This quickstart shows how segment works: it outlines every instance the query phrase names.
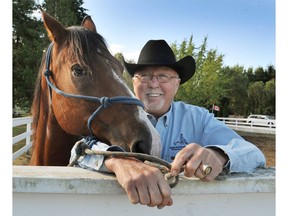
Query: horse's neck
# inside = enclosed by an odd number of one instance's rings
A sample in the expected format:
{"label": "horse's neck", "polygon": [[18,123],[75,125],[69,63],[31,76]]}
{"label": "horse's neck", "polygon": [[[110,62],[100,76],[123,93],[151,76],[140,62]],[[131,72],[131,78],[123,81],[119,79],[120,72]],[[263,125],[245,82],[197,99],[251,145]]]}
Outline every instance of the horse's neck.
{"label": "horse's neck", "polygon": [[73,146],[79,137],[71,135],[67,133],[61,128],[56,119],[52,111],[47,109],[43,109],[43,103],[40,103],[40,110],[38,122],[34,137],[33,144],[33,153],[31,158],[30,165],[59,166],[66,166],[69,162],[70,152]]}

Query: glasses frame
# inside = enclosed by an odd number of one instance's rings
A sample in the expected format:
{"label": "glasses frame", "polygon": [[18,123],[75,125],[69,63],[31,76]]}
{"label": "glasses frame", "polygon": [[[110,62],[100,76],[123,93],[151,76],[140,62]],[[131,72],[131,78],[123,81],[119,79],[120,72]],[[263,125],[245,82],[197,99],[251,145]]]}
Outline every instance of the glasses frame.
{"label": "glasses frame", "polygon": [[[171,81],[171,79],[175,78],[180,79],[178,76],[175,76],[163,74],[158,74],[154,75],[150,74],[143,74],[141,75],[134,75],[134,77],[135,77],[142,83],[149,83],[152,79],[155,76],[158,82],[161,83],[167,83]],[[167,81],[163,81],[165,82],[159,80],[160,75],[161,76],[165,76],[169,79]],[[150,77],[147,81],[146,81],[141,78],[145,77],[143,76]]]}

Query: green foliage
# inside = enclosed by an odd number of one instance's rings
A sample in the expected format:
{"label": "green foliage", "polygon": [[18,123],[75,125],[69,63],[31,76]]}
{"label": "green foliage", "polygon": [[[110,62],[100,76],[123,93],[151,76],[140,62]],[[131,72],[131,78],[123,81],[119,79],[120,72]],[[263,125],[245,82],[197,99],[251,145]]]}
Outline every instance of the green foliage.
{"label": "green foliage", "polygon": [[[195,44],[193,42],[193,38],[191,35],[189,42],[185,39],[178,47],[176,43],[171,45],[172,49],[176,54],[176,59],[179,60],[187,55],[191,55],[195,58],[196,66],[196,71],[193,77],[188,81],[184,84],[180,86],[179,90],[176,96],[176,100],[181,100],[193,104],[202,106],[208,108],[213,104],[217,104],[219,100],[219,95],[221,90],[218,84],[219,79],[218,78],[223,62],[223,55],[218,54],[217,50],[213,49],[207,50],[207,37],[205,37],[202,45],[198,48],[195,48]],[[194,50],[200,50],[197,52]]]}
{"label": "green foliage", "polygon": [[[247,95],[247,91],[248,79],[243,72],[244,68],[237,65],[233,67],[231,67],[231,68],[227,66],[221,69],[219,80],[220,84],[221,91],[220,94],[220,101],[221,107],[223,107],[227,106],[226,109],[227,113],[223,114],[223,116],[228,116],[229,113],[233,113],[235,115],[244,115],[247,107],[247,104],[246,104],[248,96]],[[229,100],[229,106],[228,108],[227,100]],[[223,105],[223,101],[225,102]]]}
{"label": "green foliage", "polygon": [[[13,107],[18,106],[22,109],[30,109],[32,103],[35,83],[38,72],[41,62],[43,51],[48,45],[50,42],[47,37],[47,34],[44,28],[42,20],[34,16],[35,11],[39,14],[38,4],[37,6],[34,0],[13,0],[13,36],[12,40],[13,48]],[[85,13],[86,9],[82,8],[83,0],[61,0],[55,1],[47,0],[40,6],[50,13],[49,10],[59,15],[59,21],[68,26],[75,25],[79,25],[86,14]]]}
{"label": "green foliage", "polygon": [[248,94],[250,111],[251,113],[260,114],[275,115],[275,79],[273,79],[265,83],[262,81],[257,81],[251,84],[248,88]]}
{"label": "green foliage", "polygon": [[[131,90],[132,92],[133,90],[133,86],[131,76],[126,70],[125,67],[123,73],[123,78],[125,82]],[[113,56],[121,63],[122,63],[123,66],[124,64],[123,65],[124,58],[122,53],[117,53]],[[126,62],[131,63],[135,63],[134,60],[132,60],[126,59]]]}
{"label": "green foliage", "polygon": [[43,47],[43,38],[42,40],[44,30],[41,24],[41,22],[34,17],[32,15],[35,9],[34,0],[23,0],[19,1],[13,0],[13,36],[12,40],[13,48],[13,106],[17,105],[21,107],[30,107],[33,97],[34,85],[37,74],[38,68],[40,64]]}
{"label": "green foliage", "polygon": [[266,69],[259,67],[254,70],[251,67],[246,70],[242,67],[237,65],[231,67],[227,66],[223,66],[223,54],[219,54],[216,49],[207,49],[207,42],[208,38],[204,37],[203,43],[198,47],[196,47],[191,36],[189,40],[185,39],[179,44],[176,42],[170,45],[175,54],[177,61],[187,55],[192,55],[196,62],[196,71],[193,77],[189,81],[182,85],[180,87],[175,99],[184,101],[187,103],[198,105],[206,108],[211,111],[213,103],[221,108],[220,112],[215,112],[216,116],[227,116],[231,114],[239,116],[246,116],[252,113],[275,115],[275,74],[276,72],[274,66],[268,65]]}
{"label": "green foliage", "polygon": [[58,1],[52,0],[44,0],[42,7],[46,9],[46,12],[58,19],[65,27],[67,27],[75,25],[80,25],[83,19],[87,14],[84,12],[88,10],[80,6],[83,5],[83,0],[56,0]]}

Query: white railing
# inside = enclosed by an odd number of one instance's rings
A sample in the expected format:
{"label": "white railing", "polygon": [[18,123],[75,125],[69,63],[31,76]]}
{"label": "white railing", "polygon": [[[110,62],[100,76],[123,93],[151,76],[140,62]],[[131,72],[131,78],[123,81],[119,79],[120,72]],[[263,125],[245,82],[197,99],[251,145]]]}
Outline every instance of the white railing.
{"label": "white railing", "polygon": [[14,145],[20,141],[26,139],[26,142],[24,146],[14,153],[13,154],[13,160],[14,160],[19,157],[23,153],[28,151],[32,145],[32,143],[30,137],[32,133],[31,126],[32,121],[32,117],[22,117],[20,118],[13,118],[13,128],[22,125],[26,125],[26,132],[20,134],[13,137],[13,141],[12,144]]}
{"label": "white railing", "polygon": [[[246,118],[224,118],[221,117],[217,118],[219,121],[223,121],[226,125],[234,130],[256,133],[275,134],[276,130],[276,125],[261,124],[257,124],[249,123],[248,122]],[[32,133],[31,126],[32,121],[32,117],[24,117],[20,118],[13,118],[13,127],[19,126],[22,125],[26,125],[26,132],[25,132],[14,137],[13,138],[13,145],[26,138],[26,142],[25,146],[18,150],[17,152],[13,153],[13,160],[14,160],[19,157],[23,153],[28,151],[32,144],[30,137]]]}
{"label": "white railing", "polygon": [[[152,216],[197,215],[201,216],[220,215],[224,216],[237,215],[254,216],[256,215],[267,216],[275,215],[275,167],[260,168],[253,173],[228,174],[210,183],[203,182],[195,178],[187,178],[181,175],[178,185],[172,190],[174,205],[160,210],[140,205],[132,205],[129,201],[124,191],[118,182],[115,176],[91,171],[74,167],[65,167],[21,166],[13,166],[13,216],[36,216],[40,215],[44,216],[55,215],[69,216],[74,215],[90,215],[96,212],[100,215],[122,215],[133,216],[140,212]],[[26,146],[12,155],[14,160],[14,155],[23,153],[30,148],[31,144],[30,139],[32,118],[29,117],[13,119],[13,127],[27,124],[26,132],[17,136],[13,137],[13,144],[21,140],[26,139]]]}
{"label": "white railing", "polygon": [[226,125],[234,130],[247,132],[258,133],[271,134],[275,134],[276,132],[276,125],[274,124],[275,125],[268,124],[268,120],[266,123],[264,119],[262,123],[254,123],[250,120],[246,118],[230,118],[218,117],[216,118],[220,121],[223,121]]}
{"label": "white railing", "polygon": [[206,216],[244,216],[271,216],[275,215],[275,168],[260,169],[248,174],[243,173],[235,174],[229,174],[211,182],[207,183],[195,178],[188,178],[181,174],[177,186],[172,191],[173,205],[160,210],[155,207],[151,208],[143,205],[132,205],[129,201],[123,189],[119,184],[115,176],[74,167],[13,166],[13,216],[44,216],[59,215],[63,216],[80,215],[105,215],[109,216],[118,215],[133,216],[141,214],[152,216],[185,216],[189,215]]}

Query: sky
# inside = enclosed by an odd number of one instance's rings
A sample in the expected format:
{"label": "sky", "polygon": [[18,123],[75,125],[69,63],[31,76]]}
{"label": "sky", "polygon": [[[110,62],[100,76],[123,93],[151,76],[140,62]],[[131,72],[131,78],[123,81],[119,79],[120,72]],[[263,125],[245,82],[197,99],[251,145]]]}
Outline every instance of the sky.
{"label": "sky", "polygon": [[151,39],[162,39],[166,40],[168,44],[175,43],[181,43],[184,39],[188,39],[192,36],[196,47],[202,44],[205,36],[208,36],[208,48],[217,50],[219,54],[224,54],[224,65],[233,66],[237,64],[246,68],[251,67],[256,68],[260,66],[265,68],[269,65],[275,65],[275,0],[169,0],[145,0],[140,1],[136,0],[84,0],[83,7],[89,10],[85,12],[90,15],[96,25],[98,31],[106,40],[112,53],[122,52],[126,60],[132,59],[137,62],[140,51],[147,41]]}

